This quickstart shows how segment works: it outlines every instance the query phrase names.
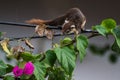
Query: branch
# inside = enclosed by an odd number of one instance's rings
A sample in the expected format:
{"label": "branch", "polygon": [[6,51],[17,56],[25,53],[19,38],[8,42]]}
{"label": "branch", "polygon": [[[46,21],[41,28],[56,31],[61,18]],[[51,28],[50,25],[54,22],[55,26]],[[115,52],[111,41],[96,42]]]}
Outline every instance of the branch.
{"label": "branch", "polygon": [[88,36],[88,40],[89,39],[96,36],[100,36],[102,34],[96,33],[94,34],[90,34],[92,35]]}

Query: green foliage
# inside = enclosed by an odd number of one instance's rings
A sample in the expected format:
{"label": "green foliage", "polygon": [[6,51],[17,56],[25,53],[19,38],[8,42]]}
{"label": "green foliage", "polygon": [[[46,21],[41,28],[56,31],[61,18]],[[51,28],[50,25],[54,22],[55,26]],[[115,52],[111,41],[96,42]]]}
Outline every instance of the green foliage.
{"label": "green foliage", "polygon": [[107,28],[105,28],[100,25],[95,25],[97,26],[93,26],[93,30],[97,30],[101,35],[106,36],[106,32],[107,34],[106,29]]}
{"label": "green foliage", "polygon": [[[17,61],[18,66],[21,68],[23,68],[26,63],[27,62],[31,61],[34,65],[34,74],[30,75],[25,75],[19,76],[18,80],[19,79],[24,80],[46,80],[44,79],[48,78],[48,80],[71,80],[72,78],[72,74],[75,68],[76,64],[76,58],[78,55],[79,53],[80,58],[80,62],[82,62],[86,54],[86,50],[88,46],[88,40],[87,36],[79,34],[76,35],[75,34],[73,38],[65,37],[62,41],[61,39],[60,44],[55,43],[53,46],[52,44],[53,48],[51,49],[46,51],[41,53],[42,54],[32,54],[32,51],[24,51],[24,49],[21,53],[19,49],[17,50],[19,54],[18,53],[18,58],[15,57],[15,54],[12,53],[14,52],[9,52],[14,55],[11,58],[15,58]],[[104,55],[107,51],[111,49],[114,52],[111,54],[109,54],[109,60],[113,63],[115,63],[117,60],[120,53],[120,26],[117,26],[116,28],[116,22],[114,19],[110,19],[104,19],[101,23],[100,25],[93,26],[93,30],[96,30],[95,33],[93,32],[95,31],[90,31],[92,32],[92,36],[95,37],[94,34],[102,35],[103,36],[105,37],[109,35],[113,35],[115,39],[115,41],[112,46],[108,45],[104,46],[105,47],[100,47],[93,45],[89,45],[89,49],[90,49],[92,53],[100,55]],[[13,66],[9,64],[5,64],[1,59],[0,62],[0,76],[3,76],[4,78],[4,80],[14,80],[15,78],[15,76],[7,75],[5,74],[10,73],[11,73],[14,66]],[[7,46],[9,42],[10,41],[6,41],[2,46],[3,50],[7,52],[8,54],[10,49],[9,50]],[[2,32],[0,32],[0,37],[2,36]],[[4,42],[0,41],[0,45],[1,44]],[[97,34],[96,32],[97,31]]]}
{"label": "green foliage", "polygon": [[12,71],[13,67],[12,65],[8,64],[7,63],[6,73],[10,73]]}
{"label": "green foliage", "polygon": [[0,32],[0,38],[2,36],[2,32]]}
{"label": "green foliage", "polygon": [[[27,75],[23,75],[19,78],[22,80],[30,80],[31,78],[31,76]],[[34,77],[34,79],[35,79],[35,78]]]}
{"label": "green foliage", "polygon": [[73,40],[71,38],[67,37],[64,38],[64,39],[60,41],[60,45],[61,47],[66,46],[68,46],[70,49],[74,50]]}
{"label": "green foliage", "polygon": [[67,75],[63,69],[59,67],[52,67],[54,68],[50,68],[50,70],[48,72],[48,77],[49,75],[48,80],[70,80],[66,78],[68,78]]}
{"label": "green foliage", "polygon": [[32,61],[39,60],[42,56],[42,54],[38,54],[34,55],[30,52],[22,52],[20,55],[21,58],[25,61]]}
{"label": "green foliage", "polygon": [[3,80],[14,80],[16,79],[12,76],[10,75],[6,75],[8,76],[5,76]]}
{"label": "green foliage", "polygon": [[45,65],[42,63],[38,61],[35,61],[34,64],[35,68],[34,73],[36,79],[39,80],[45,80],[46,69],[47,69]]}
{"label": "green foliage", "polygon": [[120,54],[120,48],[117,43],[116,40],[115,41],[112,46],[111,48],[112,50],[113,51],[119,54]]}
{"label": "green foliage", "polygon": [[5,64],[1,59],[0,62],[0,76],[4,75],[11,72],[13,68],[13,66],[9,64]]}
{"label": "green foliage", "polygon": [[83,35],[80,35],[76,37],[76,43],[77,49],[79,52],[80,58],[81,63],[82,62],[86,54],[86,49],[88,45],[88,41],[87,37]]}
{"label": "green foliage", "polygon": [[5,32],[0,32],[0,38],[4,36],[5,34]]}
{"label": "green foliage", "polygon": [[35,59],[35,57],[29,52],[24,52],[19,55],[23,58],[24,61],[31,61]]}
{"label": "green foliage", "polygon": [[61,65],[67,73],[71,75],[75,67],[75,58],[76,60],[75,52],[68,47],[64,46],[66,47],[58,47],[54,49],[54,50],[56,54],[57,58]]}
{"label": "green foliage", "polygon": [[72,41],[72,39],[68,37],[66,37],[62,40],[61,41],[61,46],[63,46],[71,43]]}
{"label": "green foliage", "polygon": [[97,30],[99,34],[104,35],[102,36],[106,36],[106,35],[111,33],[111,32],[116,26],[116,21],[113,19],[104,19],[101,23],[100,25],[93,26],[93,30]]}
{"label": "green foliage", "polygon": [[34,55],[34,57],[35,61],[37,59],[41,59],[39,58],[43,55],[41,54],[38,54]]}
{"label": "green foliage", "polygon": [[119,47],[120,49],[120,26],[117,27],[112,30],[112,32],[114,37],[115,37],[117,44]]}
{"label": "green foliage", "polygon": [[46,50],[46,54],[45,57],[46,55],[44,62],[45,60],[47,64],[48,63],[50,66],[54,66],[55,62],[57,58],[56,55],[53,50],[48,50],[47,52]]}
{"label": "green foliage", "polygon": [[114,19],[108,18],[110,19],[104,19],[101,24],[101,27],[102,25],[105,29],[106,27],[107,32],[112,32],[110,31],[116,27],[116,21]]}
{"label": "green foliage", "polygon": [[1,59],[0,62],[0,75],[2,75],[6,74],[6,70],[7,66]]}

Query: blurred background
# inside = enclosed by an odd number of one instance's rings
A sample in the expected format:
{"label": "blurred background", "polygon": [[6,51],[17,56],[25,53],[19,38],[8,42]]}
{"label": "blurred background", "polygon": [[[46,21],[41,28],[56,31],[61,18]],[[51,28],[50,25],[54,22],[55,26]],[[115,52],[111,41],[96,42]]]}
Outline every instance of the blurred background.
{"label": "blurred background", "polygon": [[[75,7],[77,7],[83,12],[87,19],[87,22],[85,26],[88,29],[90,29],[93,25],[100,24],[101,20],[105,19],[106,18],[112,18],[116,20],[118,25],[119,23],[120,25],[120,0],[0,0],[0,21],[10,22],[14,22],[23,23],[27,20],[34,18],[38,18],[47,20],[48,19],[53,19],[61,15],[67,11],[69,9]],[[109,57],[112,52],[110,51],[105,51],[105,54],[101,54],[97,55],[94,53],[89,50],[91,49],[87,49],[87,54],[83,62],[84,63],[80,63],[79,59],[77,60],[77,64],[76,68],[74,72],[74,79],[77,80],[120,80],[120,59],[118,58],[117,57],[117,62],[114,64],[109,61]],[[31,36],[34,34],[34,28],[28,28],[19,26],[1,25],[0,23],[0,31],[3,32],[7,32],[5,36],[6,37],[10,37],[10,38],[14,37],[18,37]],[[38,53],[38,52],[47,50],[47,49],[51,48],[51,41],[45,38],[41,38],[43,39],[32,39],[32,42],[35,47],[34,53]],[[109,44],[111,47],[111,45],[114,41],[113,37],[109,35],[108,39],[101,37],[95,37],[90,39],[89,42],[90,44],[94,44],[99,47],[104,47]],[[64,37],[55,37],[54,43],[55,42],[56,42],[63,38]],[[0,59],[3,59],[4,53],[3,54],[1,50],[0,52]],[[11,45],[15,45],[15,42],[11,42]]]}

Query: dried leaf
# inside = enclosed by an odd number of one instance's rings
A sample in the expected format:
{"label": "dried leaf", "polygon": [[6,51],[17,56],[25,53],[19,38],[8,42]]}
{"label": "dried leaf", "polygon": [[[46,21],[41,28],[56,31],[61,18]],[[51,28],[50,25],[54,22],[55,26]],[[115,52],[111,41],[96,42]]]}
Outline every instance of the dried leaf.
{"label": "dried leaf", "polygon": [[13,53],[25,52],[24,51],[26,50],[21,46],[13,46],[15,47],[11,47],[13,48],[11,49]]}
{"label": "dried leaf", "polygon": [[34,49],[34,47],[28,39],[23,40],[25,41],[25,43],[29,48]]}
{"label": "dried leaf", "polygon": [[45,29],[45,34],[48,39],[52,39],[53,38],[53,34],[54,34],[52,30],[48,29]]}
{"label": "dried leaf", "polygon": [[35,31],[39,36],[43,36],[45,31],[46,25],[44,24],[39,24],[41,25],[37,25],[35,29]]}
{"label": "dried leaf", "polygon": [[20,54],[26,50],[21,46],[15,46],[11,48],[12,53],[13,53],[15,58],[18,59],[20,58]]}
{"label": "dried leaf", "polygon": [[5,39],[5,40],[0,41],[0,45],[1,45],[3,50],[7,53],[7,56],[11,56],[12,54],[8,48],[8,45],[9,39]]}

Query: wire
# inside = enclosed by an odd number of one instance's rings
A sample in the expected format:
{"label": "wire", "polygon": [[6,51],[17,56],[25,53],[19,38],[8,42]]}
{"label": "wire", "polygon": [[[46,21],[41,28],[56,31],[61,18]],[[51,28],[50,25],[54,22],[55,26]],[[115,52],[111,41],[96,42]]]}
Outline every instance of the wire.
{"label": "wire", "polygon": [[[11,25],[24,27],[30,27],[34,28],[38,25],[29,24],[21,23],[12,22],[8,22],[0,21],[0,24],[5,25]],[[48,26],[49,29],[59,29],[57,30],[63,29],[59,26],[55,27],[57,26]]]}
{"label": "wire", "polygon": [[[34,28],[38,25],[27,24],[23,23],[9,22],[6,22],[0,21],[0,24],[7,25],[21,26],[26,27],[30,27]],[[99,33],[96,31],[94,31],[90,29],[85,29],[87,30],[82,30],[81,33]],[[54,26],[48,26],[49,29],[53,29],[60,30],[62,29],[61,26],[56,26],[58,27]],[[20,37],[16,38],[9,38],[10,42],[11,41],[17,40],[25,38],[30,38],[28,37]],[[38,36],[29,37],[32,39],[41,38],[45,38],[47,36],[41,36],[43,37]],[[63,34],[61,33],[57,34],[59,33],[53,35],[56,36],[63,36]],[[65,34],[68,35],[73,35],[73,33],[69,34]],[[4,40],[2,39],[0,39],[0,40]]]}

